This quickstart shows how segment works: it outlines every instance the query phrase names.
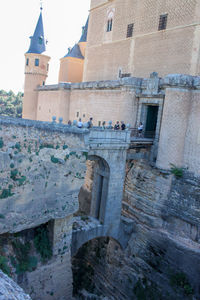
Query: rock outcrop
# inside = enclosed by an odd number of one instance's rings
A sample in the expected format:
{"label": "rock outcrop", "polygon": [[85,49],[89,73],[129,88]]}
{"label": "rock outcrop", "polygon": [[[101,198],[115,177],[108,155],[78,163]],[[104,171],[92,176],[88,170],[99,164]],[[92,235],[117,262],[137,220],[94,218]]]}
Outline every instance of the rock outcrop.
{"label": "rock outcrop", "polygon": [[2,272],[0,270],[0,300],[31,300],[30,296],[29,296],[26,294],[24,292],[14,281]]}
{"label": "rock outcrop", "polygon": [[117,242],[112,239],[107,240],[103,239],[92,241],[87,245],[85,260],[91,266],[93,270],[90,275],[92,289],[105,296],[119,300],[142,299],[159,299],[163,300],[192,299],[200,299],[200,288],[199,284],[200,280],[200,232],[199,228],[200,216],[199,212],[200,190],[200,180],[185,172],[182,177],[177,177],[169,172],[169,174],[161,170],[153,168],[145,161],[139,161],[132,161],[127,164],[127,173],[124,192],[123,209],[122,214],[134,222],[134,229],[131,235],[127,248],[123,251]]}

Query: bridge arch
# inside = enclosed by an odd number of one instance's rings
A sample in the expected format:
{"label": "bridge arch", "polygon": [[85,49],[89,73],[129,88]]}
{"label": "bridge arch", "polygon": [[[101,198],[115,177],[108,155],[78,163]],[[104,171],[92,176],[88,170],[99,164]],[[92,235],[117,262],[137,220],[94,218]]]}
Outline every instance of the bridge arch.
{"label": "bridge arch", "polygon": [[89,222],[86,222],[85,227],[82,222],[80,226],[80,227],[72,231],[72,239],[71,254],[72,258],[82,246],[86,243],[94,239],[105,237],[108,237],[113,239],[119,244],[122,249],[124,248],[124,243],[122,239],[121,241],[117,231],[115,230],[110,230],[110,228],[99,223],[96,219],[92,218],[88,218]]}

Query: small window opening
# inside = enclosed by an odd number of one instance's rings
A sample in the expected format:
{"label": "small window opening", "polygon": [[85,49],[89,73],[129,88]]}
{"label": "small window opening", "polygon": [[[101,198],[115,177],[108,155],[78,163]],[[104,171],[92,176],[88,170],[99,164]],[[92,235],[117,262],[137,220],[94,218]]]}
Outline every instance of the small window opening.
{"label": "small window opening", "polygon": [[128,24],[127,29],[127,36],[126,37],[128,38],[133,36],[133,34],[134,24],[132,23],[133,24]]}
{"label": "small window opening", "polygon": [[165,30],[167,26],[167,22],[168,14],[163,14],[165,15],[160,15],[159,23],[158,30]]}
{"label": "small window opening", "polygon": [[39,59],[37,57],[35,60],[35,66],[39,66]]}
{"label": "small window opening", "polygon": [[83,114],[83,118],[85,118],[85,114]]}
{"label": "small window opening", "polygon": [[100,128],[101,124],[101,121],[98,121],[98,125]]}
{"label": "small window opening", "polygon": [[112,30],[112,26],[113,20],[111,19],[110,18],[107,22],[107,32],[113,31]]}
{"label": "small window opening", "polygon": [[79,117],[79,112],[77,112],[76,115],[76,117]]}
{"label": "small window opening", "polygon": [[29,58],[27,58],[26,61],[26,66],[30,65],[29,64]]}

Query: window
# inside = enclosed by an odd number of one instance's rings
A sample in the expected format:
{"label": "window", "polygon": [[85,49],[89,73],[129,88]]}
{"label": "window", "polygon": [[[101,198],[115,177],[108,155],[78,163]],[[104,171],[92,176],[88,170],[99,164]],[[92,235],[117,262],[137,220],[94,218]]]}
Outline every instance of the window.
{"label": "window", "polygon": [[112,24],[113,20],[111,19],[110,18],[107,22],[107,32],[113,31],[112,30]]}
{"label": "window", "polygon": [[35,66],[39,66],[39,59],[36,58],[35,61]]}
{"label": "window", "polygon": [[79,117],[79,112],[77,112],[76,115],[76,117]]}
{"label": "window", "polygon": [[47,71],[49,71],[49,64],[47,64]]}
{"label": "window", "polygon": [[40,36],[38,39],[40,45],[44,44],[43,43],[43,36]]}
{"label": "window", "polygon": [[165,15],[160,15],[159,23],[158,30],[165,30],[167,26],[167,22],[168,14],[163,14]]}
{"label": "window", "polygon": [[29,58],[27,58],[26,61],[26,66],[30,65],[29,64]]}
{"label": "window", "polygon": [[83,114],[83,118],[85,118],[85,114]]}
{"label": "window", "polygon": [[101,121],[98,121],[98,125],[100,128],[101,124]]}
{"label": "window", "polygon": [[127,29],[127,36],[126,37],[128,38],[133,36],[133,34],[134,24],[132,23],[133,24],[128,24]]}

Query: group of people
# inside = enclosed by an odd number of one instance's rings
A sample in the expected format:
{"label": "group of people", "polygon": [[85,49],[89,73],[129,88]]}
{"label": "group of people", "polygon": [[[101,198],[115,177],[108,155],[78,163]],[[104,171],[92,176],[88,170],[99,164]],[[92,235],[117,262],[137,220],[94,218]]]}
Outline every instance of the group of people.
{"label": "group of people", "polygon": [[[83,128],[84,126],[88,128],[92,128],[93,126],[93,118],[91,117],[87,123],[87,126],[84,125],[80,117],[78,121],[79,122],[75,121],[77,122],[76,125],[79,128]],[[115,127],[110,126],[108,127],[113,129],[116,130],[124,130],[126,129],[126,125],[125,125],[124,121],[121,121],[121,125],[119,121],[117,121],[115,125],[113,126]],[[142,136],[143,128],[143,124],[141,121],[137,129],[138,133],[139,138],[140,137]],[[106,128],[106,123],[104,120],[102,123],[102,128]],[[72,124],[72,123],[69,119],[68,124],[70,127]]]}
{"label": "group of people", "polygon": [[114,126],[114,130],[121,130],[119,129],[124,130],[126,129],[126,126],[124,122],[122,120],[121,122],[121,126],[118,120]]}

